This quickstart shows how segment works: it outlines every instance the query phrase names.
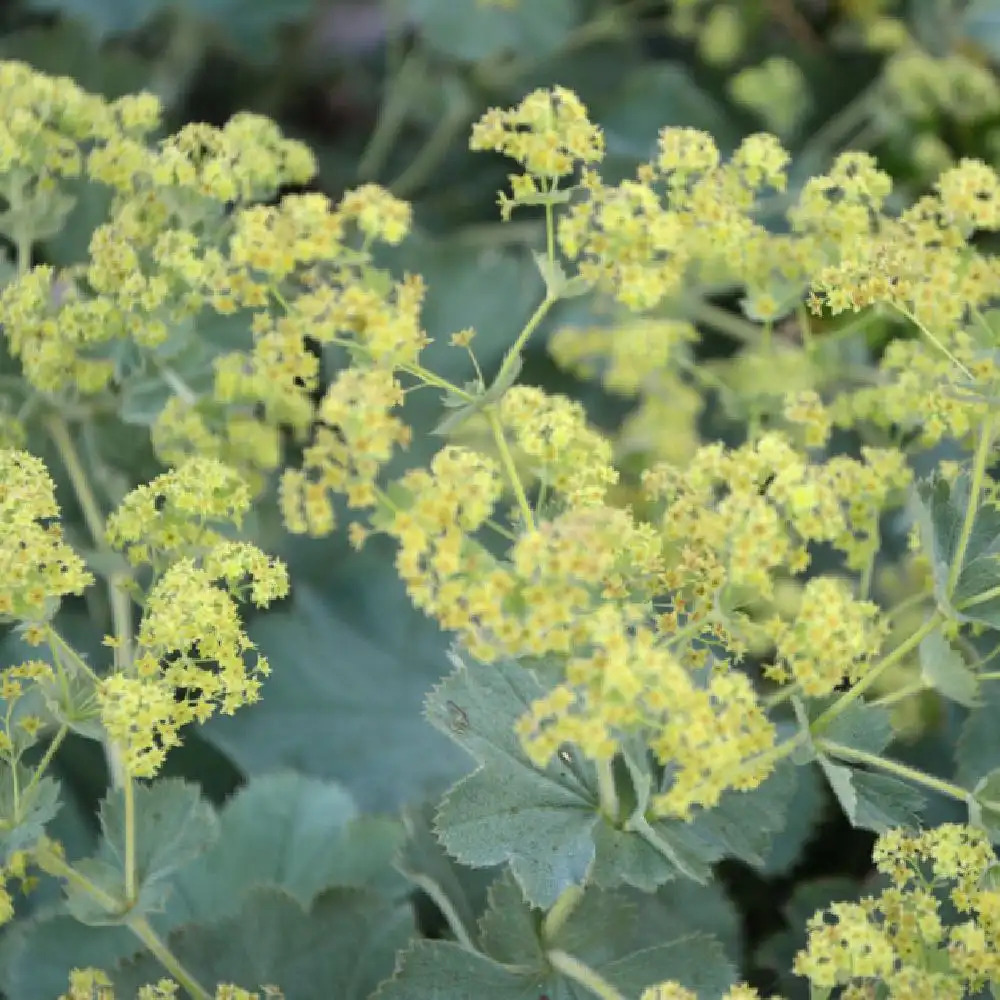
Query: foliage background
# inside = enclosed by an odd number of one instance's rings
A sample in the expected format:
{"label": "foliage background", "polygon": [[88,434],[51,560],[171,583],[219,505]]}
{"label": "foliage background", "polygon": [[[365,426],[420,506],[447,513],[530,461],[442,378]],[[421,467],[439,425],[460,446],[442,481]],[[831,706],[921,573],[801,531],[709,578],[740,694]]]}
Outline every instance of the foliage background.
{"label": "foliage background", "polygon": [[[539,243],[540,225],[526,216],[501,229],[494,202],[507,170],[501,160],[467,152],[468,127],[488,106],[513,104],[532,88],[560,83],[577,91],[607,135],[609,174],[628,175],[650,152],[660,125],[690,125],[712,132],[724,154],[763,123],[733,100],[726,84],[735,69],[778,53],[794,59],[807,79],[810,105],[787,140],[799,182],[847,146],[873,148],[902,191],[919,191],[924,179],[912,153],[917,128],[938,134],[955,155],[978,155],[994,162],[990,121],[973,128],[942,120],[895,128],[864,104],[883,67],[883,56],[843,42],[846,5],[826,0],[748,0],[744,6],[756,28],[734,65],[712,66],[694,41],[667,31],[665,4],[651,0],[528,0],[509,9],[463,0],[183,0],[9,0],[0,7],[0,57],[22,59],[110,97],[149,88],[166,101],[170,129],[197,119],[219,124],[240,108],[267,113],[317,152],[321,168],[317,186],[334,197],[363,180],[376,180],[415,204],[416,232],[386,263],[420,271],[430,287],[424,327],[433,338],[473,325],[479,360],[489,375],[530,313],[542,286],[526,248]],[[194,733],[169,760],[166,773],[198,782],[219,805],[250,777],[284,772],[341,783],[362,811],[392,817],[405,807],[418,808],[468,769],[465,754],[423,717],[424,696],[448,668],[446,637],[410,607],[392,567],[390,547],[378,540],[357,554],[341,533],[320,541],[291,538],[282,528],[272,503],[256,510],[258,543],[288,560],[295,596],[251,623],[250,632],[274,665],[261,703]],[[830,899],[856,896],[869,874],[872,835],[852,829],[811,771],[801,769],[795,809],[763,865],[724,862],[721,885],[673,902],[694,926],[715,932],[756,983],[795,992],[802,986],[778,981],[768,967],[787,969],[806,916]],[[1000,4],[916,0],[898,7],[928,49],[974,48],[987,66],[1000,59]],[[98,833],[97,804],[107,785],[103,759],[95,745],[70,738],[55,761],[67,798],[55,824],[74,855],[88,854]],[[610,431],[620,424],[629,406],[590,383],[576,383],[551,362],[542,336],[533,342],[522,380],[583,398],[593,421]],[[92,444],[108,482],[131,485],[157,472],[144,436],[112,427]],[[898,755],[932,773],[944,773],[967,712],[950,702]],[[79,258],[105,206],[89,188],[65,231],[42,246],[41,258],[60,265]],[[326,785],[297,784],[288,774],[270,789],[272,805],[298,797],[339,827],[356,808]],[[53,982],[22,954],[0,977],[11,998],[53,996]],[[77,647],[98,656],[91,606],[67,601],[60,622]],[[163,400],[154,393],[130,400],[130,423],[148,424]],[[382,839],[365,837],[367,848],[387,860],[402,837],[388,818]],[[723,358],[735,346],[722,333],[706,328],[700,355]],[[416,398],[412,413],[418,459],[433,412]],[[427,367],[459,379],[455,352],[430,350]],[[69,535],[85,536],[69,490],[59,482]],[[13,633],[0,640],[0,660],[14,663],[24,653]],[[470,908],[481,905],[483,877],[465,873]],[[546,328],[586,316],[582,305],[563,306]],[[932,802],[927,819],[960,818],[943,802]],[[429,902],[420,909],[428,935],[441,923]],[[724,417],[716,412],[714,433],[726,434]]]}

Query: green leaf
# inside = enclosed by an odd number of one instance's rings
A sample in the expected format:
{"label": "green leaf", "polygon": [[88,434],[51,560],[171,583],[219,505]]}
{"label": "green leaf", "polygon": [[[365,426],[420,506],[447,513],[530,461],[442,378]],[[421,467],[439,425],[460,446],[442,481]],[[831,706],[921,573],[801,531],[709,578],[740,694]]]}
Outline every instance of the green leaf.
{"label": "green leaf", "polygon": [[222,43],[237,50],[243,58],[256,63],[271,63],[279,56],[278,35],[279,30],[305,22],[313,8],[312,0],[202,0],[194,0],[194,15],[215,27]]}
{"label": "green leaf", "polygon": [[1000,841],[1000,769],[996,769],[978,782],[969,801],[970,823],[986,830],[994,842]]}
{"label": "green leaf", "polygon": [[448,856],[433,833],[429,816],[422,811],[411,810],[403,817],[408,837],[396,861],[396,867],[408,879],[427,894],[446,918],[454,931],[453,922],[457,921],[468,940],[475,942],[477,938],[476,914],[477,907],[452,859]]}
{"label": "green leaf", "polygon": [[[392,972],[395,954],[414,932],[412,913],[408,905],[389,904],[371,892],[337,888],[321,895],[308,911],[278,889],[258,889],[246,900],[238,915],[215,923],[187,926],[168,936],[168,946],[196,980],[206,984],[231,983],[250,989],[274,984],[289,998],[328,997],[340,1000],[365,1000],[378,983]],[[135,996],[140,986],[157,981],[163,974],[161,965],[149,954],[128,962],[111,974],[118,996]]]}
{"label": "green leaf", "polygon": [[[645,818],[642,797],[633,816],[619,829],[600,816],[594,767],[573,755],[559,756],[542,771],[527,759],[514,732],[514,722],[544,690],[535,676],[518,663],[459,664],[455,672],[427,698],[427,715],[431,722],[467,750],[481,766],[449,791],[439,810],[436,823],[438,835],[446,849],[463,864],[479,867],[508,863],[530,903],[547,907],[569,886],[582,884],[588,877],[603,888],[629,884],[648,891],[680,874],[705,880],[711,863],[727,855],[759,863],[772,833],[782,825],[784,811],[795,789],[793,768],[780,766],[756,791],[727,793],[715,809],[700,812],[691,823]],[[633,782],[650,781],[648,774],[637,767]]]}
{"label": "green leaf", "polygon": [[783,826],[778,829],[760,863],[754,866],[764,875],[770,877],[786,875],[797,863],[823,816],[826,799],[818,769],[799,765],[795,770],[795,790],[785,813],[786,820]]}
{"label": "green leaf", "polygon": [[71,969],[93,967],[109,969],[117,962],[141,950],[141,944],[131,931],[122,926],[93,927],[82,923],[70,916],[50,910],[27,920],[19,920],[6,927],[0,939],[0,988],[9,1000],[50,1000],[65,994]]}
{"label": "green leaf", "polygon": [[[426,709],[428,720],[469,752],[482,766],[448,791],[437,813],[436,830],[445,848],[462,863],[480,868],[508,862],[526,897],[533,905],[550,906],[566,888],[583,883],[594,857],[593,828],[598,819],[597,798],[584,768],[582,775],[558,762],[537,770],[523,752],[513,729],[513,723],[543,691],[535,677],[517,663],[466,666],[457,660],[457,670],[428,696]],[[459,732],[453,724],[456,709],[464,722]]]}
{"label": "green leaf", "polygon": [[[873,754],[877,754],[884,750],[892,741],[894,735],[889,711],[885,707],[855,701],[844,711],[833,719],[823,730],[823,737],[851,748]],[[815,713],[810,713],[816,716],[820,715],[820,707],[817,703]]]}
{"label": "green leaf", "polygon": [[77,863],[76,867],[108,895],[122,903],[121,910],[109,912],[89,895],[71,883],[67,884],[67,906],[75,917],[85,923],[97,925],[120,922],[130,913],[148,914],[162,909],[170,893],[172,876],[211,846],[218,836],[218,823],[212,806],[203,799],[197,786],[175,779],[166,779],[134,786],[137,900],[130,907],[126,902],[125,797],[122,789],[113,790],[101,804],[100,821],[104,836],[94,857]]}
{"label": "green leaf", "polygon": [[396,975],[377,992],[375,1000],[443,1000],[487,996],[494,1000],[545,996],[553,1000],[584,1000],[593,996],[585,987],[552,968],[547,952],[560,952],[573,956],[629,998],[637,996],[644,988],[667,979],[675,979],[705,998],[715,1000],[733,981],[733,970],[716,941],[709,936],[686,934],[665,944],[672,923],[654,899],[587,889],[565,920],[546,937],[542,911],[529,906],[512,875],[504,873],[491,888],[489,907],[481,922],[482,955],[447,942],[417,942],[401,956]]}
{"label": "green leaf", "polygon": [[182,873],[167,912],[170,926],[192,921],[207,922],[231,914],[255,887],[270,886],[284,890],[306,908],[320,892],[330,888],[384,888],[388,895],[400,896],[406,884],[392,872],[391,862],[403,839],[402,824],[395,820],[359,817],[351,795],[338,784],[291,773],[256,777],[227,803],[220,814],[220,833],[216,845]]}
{"label": "green leaf", "polygon": [[487,898],[487,909],[480,922],[479,935],[481,950],[492,959],[505,965],[528,966],[541,969],[545,962],[544,949],[539,937],[541,911],[533,910],[526,900],[511,872],[507,869],[490,887]]}
{"label": "green leaf", "polygon": [[947,586],[952,564],[956,558],[971,491],[969,474],[963,471],[952,484],[940,476],[919,482],[916,488],[917,500],[915,514],[933,571],[936,595],[940,604],[953,606],[952,614],[959,620],[979,622],[1000,629],[1000,595],[983,600],[982,596],[1000,587],[1000,510],[992,503],[980,501],[962,559],[962,564],[953,594],[948,597]]}
{"label": "green leaf", "polygon": [[968,708],[973,708],[979,704],[977,677],[960,654],[945,638],[940,630],[935,630],[922,641],[919,648],[921,675],[925,682],[945,697]]}
{"label": "green leaf", "polygon": [[834,763],[822,753],[817,760],[851,824],[856,827],[881,832],[893,827],[916,827],[926,803],[923,795],[904,782],[891,776],[869,772]]}
{"label": "green leaf", "polygon": [[425,41],[440,53],[460,61],[476,62],[509,51],[524,55],[542,56],[551,53],[560,46],[579,19],[578,0],[537,0],[508,9],[482,4],[456,4],[451,0],[408,0],[409,13]]}
{"label": "green leaf", "polygon": [[387,545],[369,544],[361,554],[353,552],[342,537],[307,541],[307,547],[275,532],[274,544],[264,548],[287,558],[294,587],[290,600],[249,622],[248,633],[271,663],[272,673],[264,685],[262,701],[229,718],[212,720],[202,732],[248,773],[256,774],[286,767],[341,781],[365,810],[393,809],[402,802],[438,788],[458,773],[458,756],[419,716],[424,694],[446,666],[445,640],[436,626],[413,609],[393,568]]}
{"label": "green leaf", "polygon": [[169,5],[165,0],[28,0],[29,8],[43,12],[54,12],[80,21],[96,43],[101,43],[111,36],[135,32]]}
{"label": "green leaf", "polygon": [[5,765],[0,770],[0,865],[4,864],[12,853],[34,846],[45,830],[46,825],[55,817],[60,808],[58,783],[49,777],[42,777],[26,792],[33,774],[22,766],[17,768],[16,777],[13,769]]}
{"label": "green leaf", "polygon": [[972,787],[979,780],[995,769],[1000,768],[1000,727],[996,724],[1000,715],[1000,683],[988,682],[982,690],[982,703],[970,711],[963,723],[955,749],[958,781],[967,787]]}

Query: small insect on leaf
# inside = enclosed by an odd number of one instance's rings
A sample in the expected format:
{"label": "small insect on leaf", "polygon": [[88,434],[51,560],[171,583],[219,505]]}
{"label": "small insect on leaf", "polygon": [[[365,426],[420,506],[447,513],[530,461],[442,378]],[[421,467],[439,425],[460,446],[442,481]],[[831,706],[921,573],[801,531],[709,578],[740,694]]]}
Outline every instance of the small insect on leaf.
{"label": "small insect on leaf", "polygon": [[470,721],[467,712],[453,701],[448,699],[446,706],[448,710],[451,729],[458,734],[463,733],[469,729]]}

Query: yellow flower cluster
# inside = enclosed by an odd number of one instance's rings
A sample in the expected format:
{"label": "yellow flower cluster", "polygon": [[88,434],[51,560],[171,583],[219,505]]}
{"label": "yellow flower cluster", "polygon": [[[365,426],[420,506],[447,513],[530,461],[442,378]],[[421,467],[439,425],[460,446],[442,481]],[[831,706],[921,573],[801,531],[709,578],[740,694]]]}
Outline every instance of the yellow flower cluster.
{"label": "yellow flower cluster", "polygon": [[[19,211],[29,208],[27,201],[34,200],[36,209],[46,198],[56,202],[60,179],[78,177],[83,167],[82,143],[107,141],[123,128],[135,128],[143,123],[135,122],[134,108],[147,100],[144,96],[130,97],[111,103],[100,97],[85,92],[70,78],[46,76],[22,62],[6,61],[0,64],[0,173],[7,183],[16,181],[17,190],[9,189]],[[62,219],[51,219],[57,230]]]}
{"label": "yellow flower cluster", "polygon": [[[68,992],[62,995],[58,1000],[115,1000],[115,992],[111,980],[104,971],[93,968],[73,969],[70,975]],[[214,1000],[281,1000],[283,994],[275,986],[263,986],[259,992],[252,992],[230,984],[221,984],[215,989]],[[179,986],[172,980],[164,978],[155,983],[140,987],[135,1000],[174,1000],[178,996]]]}
{"label": "yellow flower cluster", "polygon": [[567,397],[546,394],[543,390],[528,386],[515,386],[505,393],[498,409],[503,429],[510,434],[518,451],[527,461],[531,474],[571,505],[601,503],[608,488],[619,480],[611,462],[611,447],[607,438],[587,426],[583,406]]}
{"label": "yellow flower cluster", "polygon": [[30,621],[45,620],[54,612],[60,598],[69,594],[80,594],[93,580],[80,556],[64,541],[58,519],[60,512],[55,497],[55,486],[41,460],[23,451],[0,450],[0,618]]}
{"label": "yellow flower cluster", "polygon": [[[30,660],[0,670],[0,703],[3,707],[3,714],[0,718],[0,759],[4,759],[12,767],[17,767],[25,751],[36,743],[45,721],[31,710],[38,707],[34,700],[25,697],[40,687],[46,687],[54,678],[52,667],[41,660]],[[24,698],[24,706],[19,704]]]}
{"label": "yellow flower cluster", "polygon": [[133,565],[149,562],[163,566],[174,558],[197,554],[223,541],[223,536],[207,522],[229,522],[238,527],[250,508],[251,498],[247,486],[233,470],[210,458],[191,458],[176,468],[131,491],[107,520],[107,539],[113,546],[122,550]]}
{"label": "yellow flower cluster", "polygon": [[22,893],[28,892],[34,885],[36,881],[35,877],[27,875],[27,866],[30,854],[26,851],[14,851],[9,854],[0,868],[0,928],[14,918],[14,902],[9,886],[12,881],[16,880]]}
{"label": "yellow flower cluster", "polygon": [[250,504],[249,490],[234,472],[211,459],[193,459],[131,492],[108,521],[108,537],[135,564],[149,561],[161,572],[146,598],[133,658],[127,670],[104,677],[98,687],[101,721],[122,752],[129,775],[149,778],[157,773],[169,749],[179,743],[178,730],[191,721],[205,722],[215,712],[228,714],[259,699],[260,679],[268,673],[267,659],[257,654],[250,665],[246,658],[255,650],[240,621],[236,599],[248,598],[261,608],[288,593],[286,568],[251,544],[227,540],[208,522],[227,521],[238,525]]}
{"label": "yellow flower cluster", "polygon": [[[645,989],[641,995],[639,1000],[697,1000],[698,994],[694,991],[682,986],[675,982],[666,982]],[[738,984],[731,987],[718,1000],[762,1000],[761,996],[756,989],[745,984]],[[781,1000],[775,994],[769,1000]]]}
{"label": "yellow flower cluster", "polygon": [[561,214],[558,230],[560,246],[569,259],[579,260],[579,274],[614,295],[624,306],[637,311],[653,307],[666,297],[677,293],[690,270],[701,268],[711,275],[721,268],[727,271],[746,271],[751,256],[756,263],[762,243],[769,242],[767,233],[751,216],[758,193],[768,187],[780,190],[786,186],[785,168],[790,158],[774,137],[761,134],[746,137],[727,164],[721,164],[718,150],[710,135],[690,128],[668,128],[661,131],[657,159],[641,167],[637,180],[627,180],[614,187],[605,186],[594,171],[586,172],[582,185],[588,197]]}
{"label": "yellow flower cluster", "polygon": [[[888,1000],[960,1000],[1000,977],[1000,892],[986,876],[998,861],[984,831],[950,822],[920,833],[892,829],[878,838],[873,854],[877,868],[891,879],[891,886],[876,897],[867,897],[858,903],[838,903],[809,920],[807,946],[796,958],[794,969],[821,989],[849,985],[857,991],[882,981]],[[960,918],[956,921],[941,908],[945,896]]]}
{"label": "yellow flower cluster", "polygon": [[116,744],[122,748],[128,773],[135,777],[154,777],[170,748],[179,744],[178,730],[191,721],[204,722],[216,712],[231,715],[240,707],[259,700],[260,680],[270,671],[266,658],[256,654],[251,667],[246,658],[255,648],[243,629],[235,601],[227,590],[235,590],[244,577],[249,577],[251,597],[261,607],[286,594],[288,585],[284,568],[248,544],[225,543],[207,553],[200,568],[192,559],[177,559],[149,592],[136,639],[135,675],[116,673],[101,680],[98,691],[102,723]]}
{"label": "yellow flower cluster", "polygon": [[392,457],[395,447],[409,443],[410,430],[394,412],[403,402],[403,390],[389,368],[346,368],[339,373],[324,395],[319,408],[320,423],[311,442],[303,452],[303,469],[287,469],[282,476],[280,500],[285,524],[291,532],[327,535],[335,524],[330,492],[346,494],[349,506],[358,508],[374,506],[377,496],[376,479],[383,465]]}
{"label": "yellow flower cluster", "polygon": [[863,676],[873,657],[879,652],[885,637],[885,629],[876,623],[877,607],[873,602],[856,601],[845,581],[830,577],[821,576],[810,579],[805,585],[797,613],[790,623],[776,618],[766,624],[765,630],[776,646],[776,662],[764,669],[768,677],[779,682],[795,681],[807,697],[821,697],[831,693],[845,679],[856,682]]}
{"label": "yellow flower cluster", "polygon": [[877,542],[878,515],[891,504],[902,499],[901,491],[911,477],[901,454],[866,448],[863,462],[839,455],[823,463],[809,462],[782,433],[769,432],[755,441],[729,451],[719,444],[703,446],[682,468],[663,465],[646,470],[643,481],[649,499],[666,503],[661,522],[663,537],[674,553],[667,579],[672,588],[691,595],[696,604],[713,603],[715,590],[725,583],[748,588],[771,598],[775,576],[782,568],[797,574],[808,566],[807,542],[827,542],[845,552],[852,567],[863,568]]}
{"label": "yellow flower cluster", "polygon": [[585,107],[574,93],[562,87],[555,87],[550,90],[534,90],[518,106],[508,110],[492,108],[473,126],[470,149],[499,152],[521,164],[525,172],[520,175],[510,175],[513,198],[501,193],[500,202],[502,216],[507,219],[516,204],[552,204],[544,197],[555,192],[560,179],[572,174],[579,165],[599,162],[604,154],[604,139],[600,129],[590,122]]}

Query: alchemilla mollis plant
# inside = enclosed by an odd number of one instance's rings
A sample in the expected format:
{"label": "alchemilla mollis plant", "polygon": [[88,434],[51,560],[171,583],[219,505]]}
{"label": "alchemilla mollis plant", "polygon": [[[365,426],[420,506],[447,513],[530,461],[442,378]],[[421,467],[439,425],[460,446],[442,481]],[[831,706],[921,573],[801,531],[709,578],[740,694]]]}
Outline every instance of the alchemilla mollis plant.
{"label": "alchemilla mollis plant", "polygon": [[[790,200],[781,225],[764,225],[759,208],[786,191],[790,157],[774,134],[751,134],[727,157],[706,132],[663,128],[653,156],[631,179],[604,179],[605,139],[573,92],[556,86],[487,113],[472,128],[471,148],[504,155],[513,165],[499,213],[539,213],[546,225],[538,305],[494,372],[479,367],[474,329],[456,330],[451,345],[468,358],[468,379],[455,384],[426,364],[422,276],[389,272],[379,254],[408,236],[410,206],[373,184],[332,200],[304,188],[315,170],[312,153],[257,114],[160,135],[160,104],[149,93],[108,101],[13,61],[0,64],[0,228],[14,255],[0,302],[4,354],[0,510],[0,614],[33,653],[0,678],[0,918],[9,923],[0,952],[9,965],[63,961],[39,944],[39,921],[58,921],[66,948],[62,997],[318,997],[664,1000],[756,999],[717,940],[668,923],[662,902],[713,879],[721,858],[760,864],[793,804],[801,773],[819,773],[852,823],[878,833],[872,858],[882,880],[866,896],[817,909],[790,968],[818,998],[1000,998],[1000,760],[993,747],[973,780],[948,780],[888,753],[905,704],[996,705],[993,632],[1000,629],[1000,505],[992,472],[1000,443],[1000,265],[987,236],[1000,229],[1000,176],[977,159],[950,166],[912,203],[893,202],[891,178],[867,152],[845,152]],[[394,541],[396,570],[413,604],[454,637],[452,674],[427,697],[427,718],[474,757],[477,768],[443,796],[429,829],[410,816],[404,844],[325,785],[286,774],[255,780],[218,812],[192,787],[161,772],[192,726],[267,698],[268,663],[246,631],[246,615],[295,591],[284,565],[253,542],[250,519],[274,485],[285,530],[313,538],[344,530],[359,549],[378,534]],[[638,402],[616,438],[591,426],[581,402],[522,380],[523,350],[557,307],[585,295],[604,302],[604,326],[560,326],[550,344],[557,363]],[[100,744],[111,773],[96,854],[73,859],[53,831],[61,794],[51,764],[70,733]],[[150,379],[164,391],[148,436],[165,471],[143,484],[95,478],[87,436]],[[81,178],[109,192],[109,209],[81,263],[60,269],[36,262],[34,248],[66,223]],[[722,288],[742,303],[726,322],[740,349],[724,371],[699,363],[690,303]],[[60,626],[60,604],[84,595],[109,624],[99,657],[82,652]],[[407,400],[418,393],[438,400],[437,446],[415,450]],[[739,438],[710,439],[699,422],[709,392],[744,423]],[[461,868],[496,870],[479,919],[456,889]],[[417,937],[408,879],[430,897],[442,921],[437,937]],[[864,367],[856,356],[872,323],[900,327]],[[82,514],[89,538],[64,532],[56,479]],[[192,385],[179,362],[194,350],[210,357],[210,379]],[[926,813],[925,792],[954,804],[951,820]],[[222,317],[245,336],[208,336],[205,322]],[[744,95],[787,73],[744,80]],[[309,822],[319,802],[338,824]],[[370,864],[380,835],[387,846],[381,869]]]}

